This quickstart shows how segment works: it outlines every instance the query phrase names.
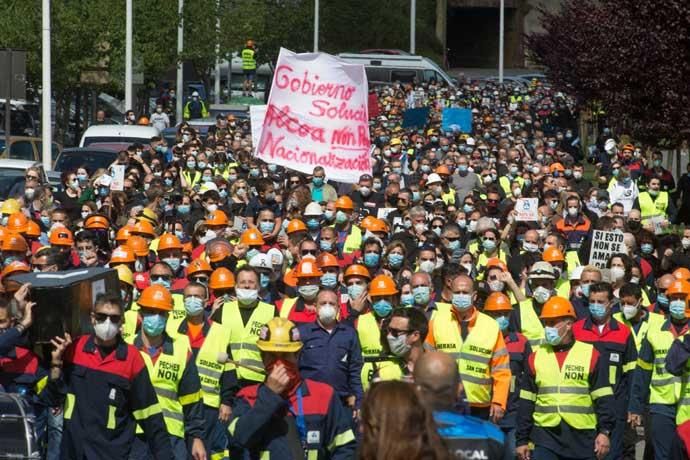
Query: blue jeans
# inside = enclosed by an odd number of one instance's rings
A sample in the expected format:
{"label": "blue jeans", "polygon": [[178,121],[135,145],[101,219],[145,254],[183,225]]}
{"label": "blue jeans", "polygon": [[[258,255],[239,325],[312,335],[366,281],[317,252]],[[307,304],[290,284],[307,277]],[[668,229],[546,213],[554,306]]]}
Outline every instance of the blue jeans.
{"label": "blue jeans", "polygon": [[204,414],[205,424],[204,443],[208,460],[215,460],[228,459],[229,457],[227,450],[229,433],[227,424],[223,423],[218,420],[218,408],[213,408],[204,404]]}
{"label": "blue jeans", "polygon": [[46,428],[47,433],[46,438],[47,443],[46,454],[46,460],[59,460],[60,456],[60,452],[63,430],[64,416],[62,408],[60,408],[55,415],[53,408],[48,408],[46,411],[46,417],[47,421]]}
{"label": "blue jeans", "polygon": [[517,457],[515,456],[516,444],[516,427],[510,428],[501,428],[505,436],[504,443],[504,460],[513,460]]}

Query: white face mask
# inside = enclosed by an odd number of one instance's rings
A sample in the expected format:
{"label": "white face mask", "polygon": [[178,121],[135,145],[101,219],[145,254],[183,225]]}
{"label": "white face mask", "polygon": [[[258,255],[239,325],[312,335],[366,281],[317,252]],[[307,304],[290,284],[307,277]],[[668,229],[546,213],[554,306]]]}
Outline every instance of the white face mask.
{"label": "white face mask", "polygon": [[337,312],[336,306],[332,304],[324,304],[318,307],[318,317],[320,322],[325,325],[330,325],[336,322],[336,318]]}
{"label": "white face mask", "polygon": [[639,305],[622,305],[622,311],[625,318],[629,320],[633,318],[638,314],[639,310]]}
{"label": "white face mask", "polygon": [[108,318],[103,322],[97,322],[93,325],[95,334],[100,340],[107,341],[111,340],[118,334],[119,330],[119,325],[111,322],[110,318]]}
{"label": "white face mask", "polygon": [[436,267],[436,262],[434,261],[426,260],[421,262],[420,261],[419,267],[420,271],[427,273],[432,273]]}
{"label": "white face mask", "polygon": [[237,299],[241,307],[242,306],[247,306],[251,304],[258,299],[258,290],[254,289],[243,289],[237,288],[236,293]]}
{"label": "white face mask", "polygon": [[683,247],[683,249],[690,249],[690,238],[683,238],[681,242]]}
{"label": "white face mask", "polygon": [[617,267],[611,267],[610,272],[611,283],[612,282],[616,282],[622,279],[625,275],[625,271],[623,268],[619,267],[615,266]]}

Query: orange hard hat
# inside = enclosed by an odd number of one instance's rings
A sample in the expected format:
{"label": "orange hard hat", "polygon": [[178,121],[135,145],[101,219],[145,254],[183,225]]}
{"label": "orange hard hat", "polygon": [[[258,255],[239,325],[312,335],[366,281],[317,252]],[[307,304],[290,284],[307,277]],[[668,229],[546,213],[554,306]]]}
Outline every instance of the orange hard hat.
{"label": "orange hard hat", "polygon": [[203,259],[198,258],[192,261],[191,261],[187,269],[187,277],[190,277],[195,274],[200,273],[204,273],[209,274],[213,272],[213,270],[209,263]]}
{"label": "orange hard hat", "polygon": [[363,229],[365,230],[369,230],[369,228],[372,223],[376,218],[372,214],[368,215],[362,219],[359,226]]}
{"label": "orange hard hat", "polygon": [[622,151],[628,150],[630,151],[634,151],[635,149],[634,145],[632,144],[625,144],[622,149]]}
{"label": "orange hard hat", "polygon": [[386,275],[377,275],[371,282],[369,286],[369,296],[377,296],[394,295],[398,293],[398,290],[395,283],[393,279]]}
{"label": "orange hard hat", "polygon": [[145,116],[141,116],[136,124],[144,126],[149,125],[149,118]]}
{"label": "orange hard hat", "polygon": [[160,237],[158,246],[157,251],[170,250],[175,250],[173,249],[182,250],[182,245],[179,239],[176,235],[169,233],[165,233]]}
{"label": "orange hard hat", "polygon": [[389,229],[387,223],[383,220],[378,218],[374,218],[374,219],[370,224],[368,230],[373,233],[376,232],[385,232],[387,233]]}
{"label": "orange hard hat", "polygon": [[127,225],[122,227],[118,230],[116,234],[115,241],[119,244],[125,244],[132,235],[132,231],[134,227],[131,225]]}
{"label": "orange hard hat", "polygon": [[503,272],[507,272],[508,270],[507,266],[503,261],[496,257],[492,258],[491,258],[487,261],[485,269],[487,271],[492,268],[500,268]]}
{"label": "orange hard hat", "polygon": [[552,172],[557,171],[561,172],[565,171],[565,167],[560,163],[557,162],[550,165],[549,169],[550,173],[554,173]]}
{"label": "orange hard hat", "polygon": [[221,210],[216,210],[211,212],[206,219],[205,224],[213,226],[221,226],[221,225],[225,226],[229,225],[229,221],[227,215]]}
{"label": "orange hard hat", "polygon": [[501,292],[492,292],[486,299],[484,305],[484,311],[507,311],[512,310],[512,305],[508,296]]}
{"label": "orange hard hat", "polygon": [[303,260],[299,263],[297,265],[294,270],[294,275],[297,279],[304,278],[317,277],[321,277],[323,274],[315,261],[311,259],[306,259],[308,260]]}
{"label": "orange hard hat", "polygon": [[542,260],[548,262],[564,262],[565,258],[563,252],[554,246],[550,246],[543,251]]}
{"label": "orange hard hat", "polygon": [[24,214],[20,212],[16,212],[9,215],[6,226],[8,231],[18,233],[24,233],[28,222],[28,218]]}
{"label": "orange hard hat", "polygon": [[450,176],[451,174],[450,170],[449,169],[446,165],[440,165],[436,168],[435,173],[441,175],[445,175]]}
{"label": "orange hard hat", "polygon": [[232,248],[228,242],[220,240],[216,240],[211,243],[206,245],[206,250],[207,256],[210,262],[218,262],[223,260],[228,257],[232,254]]}
{"label": "orange hard hat", "polygon": [[149,255],[149,245],[146,240],[142,237],[137,235],[132,235],[128,240],[126,245],[131,248],[134,253],[135,257],[141,257]]}
{"label": "orange hard hat", "polygon": [[13,261],[5,267],[2,271],[1,275],[3,279],[13,274],[20,273],[27,273],[31,271],[29,265],[24,262],[20,261]]}
{"label": "orange hard hat", "polygon": [[371,277],[368,269],[363,265],[358,264],[354,264],[349,266],[346,270],[344,276],[344,280],[351,276],[358,276],[363,277],[370,281]]}
{"label": "orange hard hat", "polygon": [[126,245],[122,245],[115,248],[112,253],[110,260],[110,264],[127,263],[135,263],[135,254],[132,248]]}
{"label": "orange hard hat", "polygon": [[50,235],[49,242],[51,246],[73,246],[74,240],[72,232],[68,229],[64,227],[59,227],[52,230]]}
{"label": "orange hard hat", "polygon": [[288,222],[288,224],[286,228],[286,232],[288,235],[296,232],[303,231],[307,232],[307,228],[305,224],[302,220],[298,219],[293,219]]}
{"label": "orange hard hat", "polygon": [[25,232],[23,233],[28,237],[39,238],[41,234],[41,230],[39,225],[34,221],[32,220],[28,220]]}
{"label": "orange hard hat", "polygon": [[349,196],[343,195],[338,198],[335,202],[335,208],[338,209],[350,210],[354,210],[354,205],[352,200]]}
{"label": "orange hard hat", "polygon": [[142,235],[147,236],[151,238],[155,238],[156,236],[154,228],[152,224],[148,220],[144,219],[139,219],[134,225],[131,231],[132,234],[137,235]]}
{"label": "orange hard hat", "polygon": [[209,287],[214,290],[219,289],[230,289],[235,287],[235,278],[232,272],[228,269],[224,267],[219,267],[211,273],[209,281]]}
{"label": "orange hard hat", "polygon": [[679,294],[690,295],[690,283],[684,280],[676,279],[666,290],[666,296],[674,295],[675,294]]}
{"label": "orange hard hat", "polygon": [[183,243],[182,246],[182,253],[185,254],[191,254],[193,251],[193,245],[191,241],[186,242],[188,243]]}
{"label": "orange hard hat", "polygon": [[168,289],[158,284],[154,284],[147,287],[142,291],[141,295],[137,301],[138,306],[165,311],[173,311],[173,299],[172,295]]}
{"label": "orange hard hat", "polygon": [[4,238],[8,232],[6,228],[2,226],[0,226],[0,244],[1,244]]}
{"label": "orange hard hat", "polygon": [[680,267],[673,271],[673,276],[677,279],[688,281],[690,281],[690,271],[689,269],[684,267]]}
{"label": "orange hard hat", "polygon": [[84,222],[84,228],[88,229],[107,230],[109,229],[110,225],[109,219],[105,216],[96,214],[94,214],[87,217]]}
{"label": "orange hard hat", "polygon": [[338,261],[336,257],[332,254],[328,252],[321,252],[318,256],[316,260],[319,268],[330,267],[339,267]]}
{"label": "orange hard hat", "polygon": [[265,242],[261,233],[257,228],[253,227],[248,229],[243,232],[240,238],[240,242],[248,246],[257,246],[264,245]]}
{"label": "orange hard hat", "polygon": [[540,316],[541,319],[553,319],[567,317],[576,318],[575,311],[570,301],[564,297],[554,296],[549,299],[544,305]]}

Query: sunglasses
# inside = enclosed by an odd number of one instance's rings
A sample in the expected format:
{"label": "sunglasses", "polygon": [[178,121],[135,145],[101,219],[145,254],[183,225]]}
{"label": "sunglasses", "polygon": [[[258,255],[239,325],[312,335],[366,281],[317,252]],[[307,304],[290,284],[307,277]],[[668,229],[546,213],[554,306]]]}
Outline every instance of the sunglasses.
{"label": "sunglasses", "polygon": [[409,330],[397,329],[390,327],[389,326],[388,331],[392,336],[396,338],[400,336],[401,335],[405,335],[410,333],[411,331]]}
{"label": "sunglasses", "polygon": [[290,181],[288,182],[292,185],[299,185],[300,183],[300,181]]}
{"label": "sunglasses", "polygon": [[195,278],[191,278],[191,281],[199,283],[204,284],[208,283],[209,279],[209,277],[193,277]]}
{"label": "sunglasses", "polygon": [[101,323],[106,321],[108,318],[113,323],[120,323],[122,318],[122,314],[108,314],[95,312],[94,316],[97,322]]}
{"label": "sunglasses", "polygon": [[302,250],[301,253],[302,256],[308,255],[312,255],[316,256],[318,252],[316,249],[312,249],[314,250]]}
{"label": "sunglasses", "polygon": [[168,281],[172,279],[172,276],[168,275],[155,275],[151,274],[150,277],[151,281]]}

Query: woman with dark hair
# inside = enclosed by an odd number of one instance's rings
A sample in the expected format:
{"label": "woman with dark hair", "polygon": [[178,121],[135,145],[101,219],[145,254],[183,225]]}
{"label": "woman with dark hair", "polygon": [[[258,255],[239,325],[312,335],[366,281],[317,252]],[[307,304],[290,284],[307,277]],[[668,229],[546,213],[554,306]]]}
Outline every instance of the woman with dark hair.
{"label": "woman with dark hair", "polygon": [[359,454],[359,460],[437,460],[450,458],[448,451],[436,430],[431,411],[424,406],[417,392],[412,384],[400,381],[385,381],[373,384],[364,399],[361,411],[362,415],[361,424],[363,436]]}
{"label": "woman with dark hair", "polygon": [[614,296],[618,299],[618,291],[624,284],[629,283],[632,275],[633,260],[627,255],[622,253],[612,254],[607,264],[610,275],[610,280],[613,290]]}
{"label": "woman with dark hair", "polygon": [[60,206],[66,210],[72,222],[74,222],[78,220],[80,216],[80,205],[79,201],[81,194],[81,190],[77,176],[74,170],[64,171],[61,175],[61,183],[63,190],[59,191],[54,194],[54,200],[60,204]]}

